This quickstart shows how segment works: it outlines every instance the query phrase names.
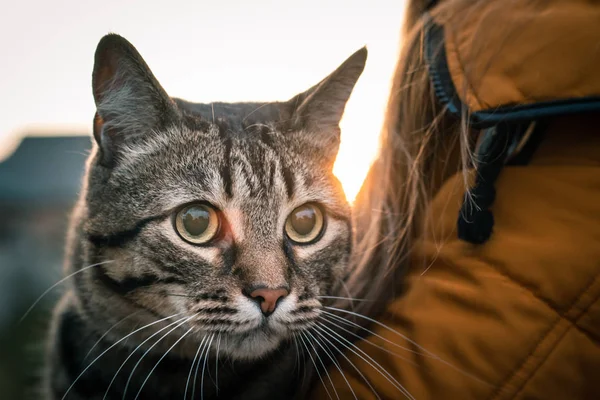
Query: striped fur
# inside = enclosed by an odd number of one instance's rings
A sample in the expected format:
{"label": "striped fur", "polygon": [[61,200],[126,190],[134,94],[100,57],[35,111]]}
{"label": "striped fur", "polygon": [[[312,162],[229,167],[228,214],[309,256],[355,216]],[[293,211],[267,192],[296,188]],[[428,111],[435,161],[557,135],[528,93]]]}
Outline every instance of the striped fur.
{"label": "striped fur", "polygon": [[[319,296],[328,295],[344,274],[351,247],[350,209],[332,169],[339,143],[339,120],[351,91],[365,64],[366,50],[360,50],[324,81],[286,102],[201,105],[168,97],[135,49],[121,37],[110,34],[99,43],[94,72],[94,93],[98,111],[94,123],[95,147],[89,159],[81,197],[72,219],[66,273],[78,272],[56,310],[49,348],[47,390],[49,399],[135,399],[191,398],[194,385],[196,398],[213,399],[287,399],[298,393],[299,378],[294,334],[312,329],[322,306]],[[225,226],[215,245],[194,246],[181,239],[174,229],[174,215],[183,205],[199,201],[208,202],[220,211]],[[285,236],[283,226],[292,209],[308,202],[317,203],[325,210],[326,228],[320,240],[308,246],[293,245]],[[258,306],[241,292],[250,285],[288,288],[290,293],[269,317],[263,317]]]}

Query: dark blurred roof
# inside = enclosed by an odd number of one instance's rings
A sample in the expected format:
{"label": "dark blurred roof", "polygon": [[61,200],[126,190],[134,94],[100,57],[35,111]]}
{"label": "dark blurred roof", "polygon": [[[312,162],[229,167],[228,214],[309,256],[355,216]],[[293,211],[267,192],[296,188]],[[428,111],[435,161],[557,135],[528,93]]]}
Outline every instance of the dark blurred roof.
{"label": "dark blurred roof", "polygon": [[12,155],[0,164],[0,202],[38,202],[49,203],[71,201],[76,197],[79,191],[84,170],[84,165],[91,145],[90,136],[84,136],[28,137],[24,138],[19,146]]}

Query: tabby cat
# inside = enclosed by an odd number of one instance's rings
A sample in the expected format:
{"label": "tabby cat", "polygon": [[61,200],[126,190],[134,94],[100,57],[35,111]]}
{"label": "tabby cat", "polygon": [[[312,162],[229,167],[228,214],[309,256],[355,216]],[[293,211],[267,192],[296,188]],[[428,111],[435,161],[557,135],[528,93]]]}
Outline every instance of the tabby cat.
{"label": "tabby cat", "polygon": [[196,104],[168,96],[134,47],[122,37],[111,33],[98,42],[93,73],[93,93],[97,109],[93,125],[95,145],[89,158],[81,196],[74,213],[68,240],[67,273],[75,275],[55,311],[49,348],[47,390],[49,399],[291,399],[297,392],[302,376],[299,343],[314,325],[327,296],[343,277],[352,242],[350,211],[341,186],[332,171],[340,140],[339,122],[353,88],[364,68],[368,51],[363,47],[320,83],[286,102]]}

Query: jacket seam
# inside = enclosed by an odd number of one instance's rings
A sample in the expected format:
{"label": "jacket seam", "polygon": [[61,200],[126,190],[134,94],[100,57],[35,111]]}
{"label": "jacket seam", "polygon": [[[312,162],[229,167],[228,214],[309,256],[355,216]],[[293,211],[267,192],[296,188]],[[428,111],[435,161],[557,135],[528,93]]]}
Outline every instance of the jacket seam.
{"label": "jacket seam", "polygon": [[541,367],[545,365],[548,359],[555,351],[566,335],[574,328],[581,331],[576,324],[583,315],[585,315],[585,311],[576,319],[575,323],[569,320],[561,317],[561,320],[565,320],[569,325],[557,340],[555,344],[552,348],[543,358],[539,363],[532,371],[530,375],[523,383],[516,393],[512,397],[513,399],[518,397],[525,389],[528,383],[534,378]]}
{"label": "jacket seam", "polygon": [[[586,312],[593,303],[600,297],[600,293],[596,295],[592,301],[582,309],[578,317],[573,320],[566,317],[567,314],[576,308],[582,308],[578,304],[584,296],[588,294],[595,284],[600,276],[600,273],[594,275],[590,282],[579,294],[564,313],[558,313],[558,319],[552,324],[550,328],[544,332],[528,354],[516,370],[511,373],[497,388],[488,399],[497,399],[501,393],[515,376],[522,372],[529,361],[539,349],[543,342],[555,331],[557,327],[562,321],[566,321],[569,325],[559,336],[550,350],[544,355],[542,360],[536,364],[529,374],[529,376],[516,388],[516,392],[507,398],[514,398],[523,391],[529,381],[534,377],[536,373],[545,363],[547,359],[553,352],[569,330],[573,327],[578,328],[576,324]],[[555,312],[557,310],[552,308]]]}
{"label": "jacket seam", "polygon": [[[577,323],[586,313],[589,308],[600,297],[600,292],[594,298],[585,308],[581,310],[581,314],[573,321],[572,321],[565,317],[561,316],[561,318],[567,321],[569,325],[558,339],[556,343],[548,353],[544,356],[542,361],[533,369],[530,375],[523,383],[519,389],[514,395],[513,398],[519,397],[519,394],[523,392],[527,385],[534,377],[542,366],[546,363],[551,354],[555,351],[559,344],[564,338],[570,330],[574,329],[580,330]],[[588,287],[586,291],[580,295],[578,299],[587,294],[597,279],[600,274],[596,276],[596,277]]]}
{"label": "jacket seam", "polygon": [[[561,312],[558,309],[558,305],[552,304],[549,299],[540,296],[540,294],[532,287],[525,284],[521,281],[504,270],[497,267],[493,270],[507,279],[515,285],[528,292],[536,299],[545,305],[556,313],[560,316],[562,316]],[[569,305],[569,308],[563,314],[567,314],[583,293],[577,296],[573,304]],[[588,289],[590,285],[588,285],[584,291]],[[594,281],[592,279],[592,284]]]}

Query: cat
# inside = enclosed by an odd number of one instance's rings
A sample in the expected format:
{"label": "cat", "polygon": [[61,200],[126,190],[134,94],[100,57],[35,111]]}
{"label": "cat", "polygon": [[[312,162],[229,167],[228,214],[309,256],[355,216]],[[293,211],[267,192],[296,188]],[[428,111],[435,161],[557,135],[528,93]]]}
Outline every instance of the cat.
{"label": "cat", "polygon": [[359,49],[323,81],[285,102],[197,104],[168,96],[134,46],[117,34],[103,36],[96,49],[92,83],[97,110],[93,122],[94,147],[88,160],[80,199],[73,213],[68,238],[66,273],[75,275],[55,310],[49,343],[46,388],[50,400],[109,399],[292,399],[297,393],[303,377],[301,349],[311,349],[306,340],[328,295],[343,278],[352,248],[351,211],[340,183],[332,172],[340,141],[339,124],[349,97],[365,66],[367,49]]}

